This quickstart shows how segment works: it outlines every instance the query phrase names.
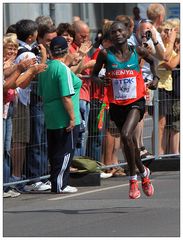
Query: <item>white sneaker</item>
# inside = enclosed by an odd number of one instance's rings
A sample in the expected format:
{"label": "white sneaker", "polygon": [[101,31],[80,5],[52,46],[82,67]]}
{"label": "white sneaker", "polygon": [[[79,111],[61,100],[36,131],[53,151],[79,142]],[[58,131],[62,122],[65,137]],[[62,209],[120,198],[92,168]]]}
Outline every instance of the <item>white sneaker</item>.
{"label": "white sneaker", "polygon": [[110,173],[101,172],[100,174],[100,178],[103,178],[104,179],[112,177],[113,175],[114,174]]}
{"label": "white sneaker", "polygon": [[78,191],[79,190],[75,187],[69,186],[69,185],[65,187],[62,191],[62,193],[74,193]]}
{"label": "white sneaker", "polygon": [[12,189],[10,190],[6,193],[10,194],[11,199],[12,198],[20,196],[20,193],[15,190],[16,189]]}
{"label": "white sneaker", "polygon": [[7,198],[11,197],[11,194],[8,192],[3,192],[3,198]]}
{"label": "white sneaker", "polygon": [[50,190],[51,188],[51,183],[48,179],[48,181],[43,184],[45,184],[49,186],[50,186]]}
{"label": "white sneaker", "polygon": [[46,191],[51,189],[51,186],[48,184],[46,184],[42,182],[37,182],[35,183],[30,185],[26,185],[24,188],[25,191]]}

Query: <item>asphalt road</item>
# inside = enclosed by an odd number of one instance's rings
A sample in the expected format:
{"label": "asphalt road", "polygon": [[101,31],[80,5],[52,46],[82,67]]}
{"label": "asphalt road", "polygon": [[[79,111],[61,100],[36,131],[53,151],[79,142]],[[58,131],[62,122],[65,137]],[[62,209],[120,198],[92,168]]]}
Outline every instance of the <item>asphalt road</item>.
{"label": "asphalt road", "polygon": [[156,192],[152,198],[147,198],[142,192],[141,199],[133,200],[128,199],[128,181],[127,177],[115,177],[101,181],[101,186],[91,187],[79,187],[78,193],[72,194],[63,194],[59,195],[49,193],[37,194],[22,194],[17,198],[12,199],[8,198],[3,200],[3,236],[6,237],[176,237],[180,236],[180,172],[156,172],[152,173],[152,181]]}

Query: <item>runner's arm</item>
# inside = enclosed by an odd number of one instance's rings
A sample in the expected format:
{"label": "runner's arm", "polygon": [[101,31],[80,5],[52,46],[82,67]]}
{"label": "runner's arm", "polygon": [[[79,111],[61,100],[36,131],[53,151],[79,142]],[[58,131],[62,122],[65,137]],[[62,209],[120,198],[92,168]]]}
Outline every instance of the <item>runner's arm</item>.
{"label": "runner's arm", "polygon": [[93,69],[91,76],[93,80],[94,81],[98,84],[102,84],[104,82],[101,80],[102,79],[98,77],[98,75],[104,64],[105,66],[106,62],[106,58],[107,54],[106,50],[101,50],[98,55],[97,60],[96,58],[96,62]]}

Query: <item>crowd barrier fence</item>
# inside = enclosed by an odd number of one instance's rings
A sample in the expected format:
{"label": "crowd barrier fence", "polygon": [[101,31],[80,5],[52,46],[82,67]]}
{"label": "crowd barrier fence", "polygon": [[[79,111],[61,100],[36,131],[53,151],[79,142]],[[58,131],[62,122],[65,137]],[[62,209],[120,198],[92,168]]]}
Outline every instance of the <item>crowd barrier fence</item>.
{"label": "crowd barrier fence", "polygon": [[[148,110],[145,116],[143,138],[144,144],[148,150],[152,153],[152,156],[142,159],[142,161],[152,160],[150,159],[156,160],[164,158],[169,157],[169,158],[180,157],[179,152],[171,152],[171,147],[172,141],[176,142],[180,145],[179,137],[180,131],[179,126],[180,128],[180,69],[174,69],[173,82],[173,91],[170,91],[170,94],[166,95],[166,93],[162,99],[162,93],[160,89],[154,90],[153,93],[153,102],[152,106],[148,106],[147,109]],[[37,180],[43,180],[49,178],[49,162],[47,158],[47,151],[46,130],[44,125],[44,129],[37,129],[38,132],[34,133],[33,128],[36,120],[39,124],[43,119],[43,114],[41,110],[40,111],[41,106],[39,106],[39,112],[37,116],[32,116],[31,111],[33,110],[30,103],[30,119],[32,123],[30,127],[30,133],[33,139],[34,134],[40,134],[41,140],[32,144],[30,143],[22,147],[25,152],[20,154],[24,154],[26,152],[25,160],[21,170],[22,172],[23,179],[16,181],[12,181],[4,180],[3,186],[8,186],[21,183],[26,183]],[[164,128],[166,135],[164,143],[163,143],[166,147],[165,152],[162,154],[159,153],[159,146],[160,142],[159,133],[159,120],[163,115],[165,125]],[[119,161],[118,164],[101,165],[99,169],[104,170],[115,167],[122,167],[127,165],[121,150],[118,148],[118,157]],[[29,175],[28,167],[34,169],[40,170],[40,174],[35,177]],[[13,167],[15,168],[18,166],[12,166],[12,158],[18,147],[10,152],[11,156],[9,164],[11,171]],[[105,150],[104,141],[106,136],[104,131],[102,137],[103,141],[101,146],[102,150],[101,157]],[[39,165],[34,165],[34,155],[40,157]],[[14,165],[19,164],[20,158],[24,156],[17,156],[17,162],[14,161]],[[88,139],[96,137],[88,134]],[[22,129],[17,129],[18,133],[22,131]],[[33,155],[32,151],[31,151],[34,147],[35,151]],[[88,129],[88,133],[91,133],[90,129]],[[18,126],[22,128],[26,126]],[[152,139],[152,131],[154,136]],[[39,100],[34,98],[33,100]],[[100,160],[102,162],[102,156]],[[14,144],[14,149],[16,146]],[[22,114],[22,118],[24,117]]]}

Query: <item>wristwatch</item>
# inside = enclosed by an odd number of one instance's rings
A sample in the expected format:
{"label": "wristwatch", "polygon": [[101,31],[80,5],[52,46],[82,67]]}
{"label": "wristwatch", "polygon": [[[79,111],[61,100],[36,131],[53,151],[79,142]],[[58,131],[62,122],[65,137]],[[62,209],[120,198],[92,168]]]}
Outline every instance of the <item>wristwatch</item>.
{"label": "wristwatch", "polygon": [[156,75],[154,75],[153,78],[154,81],[156,77],[156,80],[157,78],[159,82],[160,78]]}

